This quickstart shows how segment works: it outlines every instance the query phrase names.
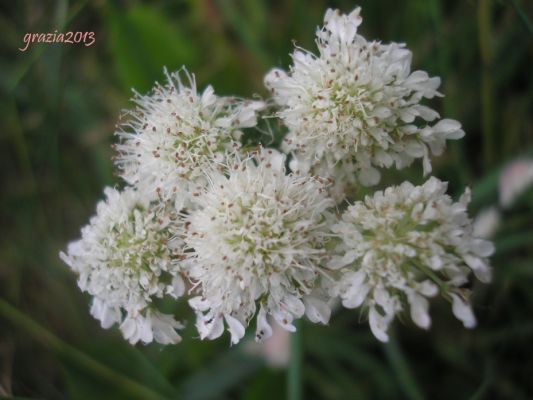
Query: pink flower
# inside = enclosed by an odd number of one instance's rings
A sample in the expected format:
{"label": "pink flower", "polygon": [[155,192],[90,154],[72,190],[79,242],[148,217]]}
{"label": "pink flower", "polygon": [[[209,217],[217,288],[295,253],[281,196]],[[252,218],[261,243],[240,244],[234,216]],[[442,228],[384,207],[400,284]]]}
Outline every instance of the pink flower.
{"label": "pink flower", "polygon": [[503,208],[509,208],[521,194],[525,192],[533,183],[533,159],[519,159],[511,162],[502,170],[499,180],[499,191],[500,203]]}
{"label": "pink flower", "polygon": [[263,358],[269,366],[276,368],[284,368],[288,365],[290,354],[290,333],[274,322],[271,323],[272,329],[272,336],[268,339],[262,342],[251,342],[247,343],[246,351],[251,354],[255,354]]}

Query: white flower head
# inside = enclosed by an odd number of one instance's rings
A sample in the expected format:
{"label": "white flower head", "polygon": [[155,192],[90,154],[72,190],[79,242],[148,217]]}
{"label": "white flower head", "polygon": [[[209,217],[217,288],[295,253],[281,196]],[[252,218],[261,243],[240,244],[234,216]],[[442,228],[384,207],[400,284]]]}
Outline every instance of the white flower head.
{"label": "white flower head", "polygon": [[533,185],[533,159],[524,158],[515,160],[506,165],[502,171],[499,178],[499,198],[501,206],[506,209],[511,207],[517,199]]}
{"label": "white flower head", "polygon": [[201,93],[197,92],[195,78],[184,69],[167,75],[167,82],[164,86],[157,84],[149,95],[136,94],[133,100],[137,106],[135,110],[126,112],[127,120],[120,124],[117,133],[121,141],[115,146],[117,152],[115,162],[123,179],[131,185],[142,185],[152,194],[157,193],[162,200],[188,199],[191,192],[204,183],[204,170],[215,162],[222,162],[227,153],[240,147],[238,140],[242,134],[242,129],[255,126],[257,122],[256,112],[263,107],[263,102],[243,100],[231,97],[220,97],[215,94],[213,88],[209,86]]}
{"label": "white flower head", "polygon": [[126,188],[122,193],[112,188],[105,188],[106,200],[97,204],[97,213],[83,229],[81,239],[69,244],[67,253],[60,253],[61,258],[78,274],[78,284],[81,290],[93,296],[91,314],[101,322],[103,328],[108,328],[117,323],[121,324],[121,329],[125,337],[133,344],[140,340],[147,343],[154,339],[162,344],[177,343],[180,338],[174,329],[181,326],[172,316],[159,313],[152,304],[152,299],[166,297],[177,298],[185,292],[185,286],[179,271],[179,264],[172,261],[182,258],[183,243],[171,237],[169,226],[174,223],[170,212],[160,212],[155,208],[145,195],[132,188]]}
{"label": "white flower head", "polygon": [[480,211],[476,216],[473,222],[473,231],[475,236],[483,238],[492,238],[499,228],[501,224],[502,217],[500,212],[496,206],[491,206]]}
{"label": "white flower head", "polygon": [[487,258],[494,250],[492,243],[473,236],[472,222],[468,217],[466,209],[471,196],[468,189],[457,203],[445,194],[448,185],[433,177],[420,187],[406,182],[396,187],[390,187],[350,206],[344,213],[341,220],[333,229],[339,236],[341,243],[338,247],[339,255],[331,260],[330,267],[339,269],[342,275],[338,284],[337,291],[345,307],[354,308],[364,305],[369,308],[369,319],[371,330],[378,339],[388,341],[387,329],[394,316],[408,306],[412,321],[421,328],[429,328],[431,321],[428,311],[429,305],[427,298],[440,294],[452,301],[454,315],[461,320],[466,327],[474,327],[475,319],[468,301],[469,291],[461,287],[469,281],[471,271],[481,282],[490,282],[491,274]]}
{"label": "white flower head", "polygon": [[402,44],[395,43],[387,44],[368,41],[356,31],[361,23],[360,8],[357,8],[348,15],[342,15],[336,10],[328,10],[325,15],[324,26],[317,31],[318,56],[298,47],[292,55],[294,63],[288,72],[278,69],[271,70],[265,78],[265,84],[271,91],[274,99],[280,107],[279,116],[290,130],[283,142],[283,150],[294,154],[291,170],[335,179],[334,189],[340,199],[345,187],[358,182],[368,186],[378,183],[380,176],[377,167],[389,168],[394,164],[398,169],[408,166],[417,158],[423,158],[424,173],[430,173],[429,153],[442,154],[446,139],[458,139],[464,135],[459,122],[447,119],[434,123],[439,117],[438,112],[420,103],[423,99],[441,95],[437,90],[440,84],[440,77],[429,77],[425,71],[411,71],[412,53]]}
{"label": "white flower head", "polygon": [[229,161],[225,171],[214,170],[209,175],[209,183],[204,192],[197,198],[198,208],[186,216],[184,240],[192,252],[186,262],[188,275],[200,293],[189,302],[197,314],[197,327],[202,338],[215,339],[223,333],[225,322],[231,334],[231,343],[237,343],[245,333],[245,328],[257,312],[257,341],[267,338],[273,333],[266,316],[271,315],[285,330],[294,331],[293,320],[306,314],[314,322],[327,322],[331,310],[315,293],[319,292],[317,283],[326,272],[324,266],[327,259],[326,244],[329,239],[330,209],[333,205],[322,182],[316,178],[285,175],[285,157],[274,150],[259,150],[254,157]]}

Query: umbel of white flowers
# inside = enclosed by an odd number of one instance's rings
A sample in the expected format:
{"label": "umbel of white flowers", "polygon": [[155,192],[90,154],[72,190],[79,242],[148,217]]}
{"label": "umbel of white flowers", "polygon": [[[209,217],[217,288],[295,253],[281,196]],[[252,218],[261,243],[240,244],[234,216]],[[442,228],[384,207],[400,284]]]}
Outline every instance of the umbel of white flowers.
{"label": "umbel of white flowers", "polygon": [[185,285],[177,263],[183,248],[178,239],[173,239],[169,229],[172,213],[158,212],[150,199],[141,195],[136,189],[128,188],[121,192],[108,187],[105,191],[106,199],[97,205],[97,213],[82,230],[82,239],[69,244],[67,254],[61,253],[61,257],[78,275],[78,286],[93,296],[91,314],[100,321],[103,328],[108,328],[118,322],[124,337],[134,343],[140,340],[147,342],[154,340],[164,344],[178,342],[180,338],[174,329],[182,326],[172,316],[160,313],[153,305],[153,299],[168,297],[176,299],[185,293]]}
{"label": "umbel of white flowers", "polygon": [[230,330],[233,344],[241,339],[249,322],[259,307],[256,335],[257,339],[268,338],[272,331],[266,317],[270,316],[285,329],[294,331],[293,320],[306,314],[312,321],[326,323],[329,318],[329,307],[311,292],[318,290],[321,275],[328,275],[325,265],[328,255],[326,246],[330,239],[331,209],[334,204],[320,180],[309,176],[300,177],[285,173],[285,157],[272,150],[267,150],[243,161],[235,160],[223,170],[209,175],[209,183],[198,200],[198,208],[185,217],[187,227],[183,233],[189,256],[185,262],[188,277],[198,284],[199,292],[189,302],[198,315],[197,327],[202,337],[215,338],[222,334],[224,318]]}
{"label": "umbel of white flowers", "polygon": [[[273,68],[264,80],[271,91],[275,108],[265,106],[270,102],[216,96],[211,85],[198,94],[194,78],[185,69],[168,75],[166,85],[157,84],[149,95],[134,95],[135,109],[127,112],[118,127],[115,161],[119,174],[127,184],[123,190],[105,188],[106,200],[99,203],[95,215],[82,230],[81,239],[70,244],[61,257],[78,275],[79,288],[93,296],[91,313],[105,329],[118,324],[124,337],[132,343],[178,343],[183,322],[160,309],[161,300],[176,301],[183,297],[196,315],[196,327],[201,339],[216,339],[228,329],[233,345],[241,340],[251,324],[257,341],[269,338],[274,323],[289,331],[295,331],[294,321],[305,316],[312,322],[328,324],[335,298],[346,308],[362,308],[368,316],[371,331],[380,341],[388,341],[388,327],[396,315],[407,313],[420,328],[430,328],[429,299],[440,295],[451,303],[453,314],[468,328],[476,326],[467,283],[474,277],[485,283],[492,278],[488,258],[493,251],[492,243],[476,237],[466,210],[470,197],[468,188],[456,203],[446,193],[447,184],[431,176],[421,187],[406,182],[358,200],[354,185],[378,185],[381,168],[404,168],[422,157],[424,174],[431,172],[430,155],[443,153],[446,139],[460,139],[464,134],[458,121],[443,118],[420,101],[439,95],[440,80],[422,71],[411,71],[411,52],[402,44],[369,42],[356,31],[362,21],[359,7],[347,15],[328,9],[323,27],[317,30],[318,55],[297,47],[289,72]],[[259,118],[277,117],[289,128],[281,149],[247,148],[240,141],[244,129],[256,129]]]}
{"label": "umbel of white flowers", "polygon": [[342,15],[336,10],[327,10],[323,27],[317,31],[318,56],[299,47],[292,55],[294,63],[288,72],[275,68],[266,75],[265,83],[280,108],[277,114],[290,130],[283,142],[283,150],[293,155],[291,167],[296,172],[329,177],[334,180],[334,196],[342,201],[349,184],[376,185],[381,177],[378,168],[395,166],[400,169],[410,165],[414,159],[423,158],[424,175],[432,171],[428,153],[442,154],[446,139],[458,139],[465,135],[459,122],[447,119],[438,121],[439,113],[420,103],[422,99],[441,95],[437,90],[440,85],[440,77],[431,77],[424,71],[411,71],[412,54],[403,44],[370,42],[356,32],[361,22],[360,9],[357,8],[348,15]]}
{"label": "umbel of white flowers", "polygon": [[467,283],[471,272],[482,282],[489,282],[491,276],[487,258],[493,251],[492,243],[473,237],[472,223],[465,212],[471,196],[468,189],[456,204],[445,194],[447,185],[432,176],[424,185],[416,187],[408,182],[376,192],[373,196],[357,202],[347,208],[336,225],[331,229],[339,235],[340,241],[337,255],[329,266],[340,270],[341,277],[336,288],[345,307],[354,308],[364,305],[368,307],[370,328],[377,338],[383,341],[389,340],[386,331],[394,316],[408,306],[413,323],[425,329],[429,328],[431,321],[428,312],[429,304],[427,298],[440,294],[451,301],[453,313],[468,328],[475,326],[476,320],[467,301],[469,293],[460,287]]}

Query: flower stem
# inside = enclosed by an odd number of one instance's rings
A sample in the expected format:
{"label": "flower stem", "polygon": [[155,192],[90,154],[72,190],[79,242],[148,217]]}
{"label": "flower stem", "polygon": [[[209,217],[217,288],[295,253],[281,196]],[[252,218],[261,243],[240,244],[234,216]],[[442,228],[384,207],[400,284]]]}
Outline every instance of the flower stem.
{"label": "flower stem", "polygon": [[297,331],[291,335],[290,352],[290,357],[287,375],[287,400],[302,400],[302,378],[301,374],[303,353],[302,352],[302,326],[301,321],[296,321],[295,324]]}
{"label": "flower stem", "polygon": [[131,398],[154,399],[160,399],[165,397],[152,389],[122,374],[117,372],[81,351],[66,343],[29,317],[5,301],[0,298],[0,316],[8,320],[14,325],[23,330],[36,340],[91,373],[105,380],[129,393]]}
{"label": "flower stem", "polygon": [[492,62],[493,58],[492,51],[491,26],[492,0],[480,0],[478,7],[478,22],[479,44],[481,59],[481,125],[483,130],[485,166],[489,167],[493,165],[495,160],[495,141],[493,125],[493,94],[492,71]]}

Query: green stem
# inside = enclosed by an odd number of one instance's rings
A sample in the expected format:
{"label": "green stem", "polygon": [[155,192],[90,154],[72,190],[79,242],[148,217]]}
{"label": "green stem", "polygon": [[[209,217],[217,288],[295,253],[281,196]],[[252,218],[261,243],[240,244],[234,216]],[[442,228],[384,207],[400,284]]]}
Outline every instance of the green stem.
{"label": "green stem", "polygon": [[295,324],[297,331],[291,335],[290,352],[290,357],[287,375],[287,400],[302,400],[302,376],[301,376],[303,352],[302,351],[302,326],[301,321],[296,321]]}
{"label": "green stem", "polygon": [[26,332],[36,340],[40,342],[84,369],[106,380],[127,392],[134,398],[151,399],[160,399],[166,398],[152,389],[141,384],[128,377],[117,372],[86,354],[66,343],[29,317],[2,299],[0,299],[0,315]]}
{"label": "green stem", "polygon": [[387,358],[401,389],[406,397],[411,400],[424,400],[424,395],[417,381],[412,373],[410,366],[394,336],[392,334],[389,341],[384,347]]}
{"label": "green stem", "polygon": [[449,286],[431,269],[421,263],[413,262],[413,265],[423,273],[430,277],[433,282],[437,284],[443,297],[450,301],[452,300],[448,293],[449,293]]}
{"label": "green stem", "polygon": [[529,33],[533,34],[533,24],[529,19],[527,15],[517,1],[518,0],[511,0],[512,5],[520,18],[529,32]]}
{"label": "green stem", "polygon": [[491,46],[491,20],[492,0],[480,0],[478,8],[478,22],[479,44],[482,65],[481,74],[481,126],[483,131],[485,168],[487,168],[493,165],[495,160],[495,145],[493,112],[492,65],[493,56]]}
{"label": "green stem", "polygon": [[[28,73],[33,66],[40,58],[44,52],[46,46],[40,46],[33,51],[33,56],[14,73],[14,77],[9,82],[7,90],[9,94],[13,93],[19,84],[24,78]],[[88,2],[88,0],[82,0],[76,6],[75,4],[64,22],[57,26],[58,31],[63,31],[82,10]]]}

